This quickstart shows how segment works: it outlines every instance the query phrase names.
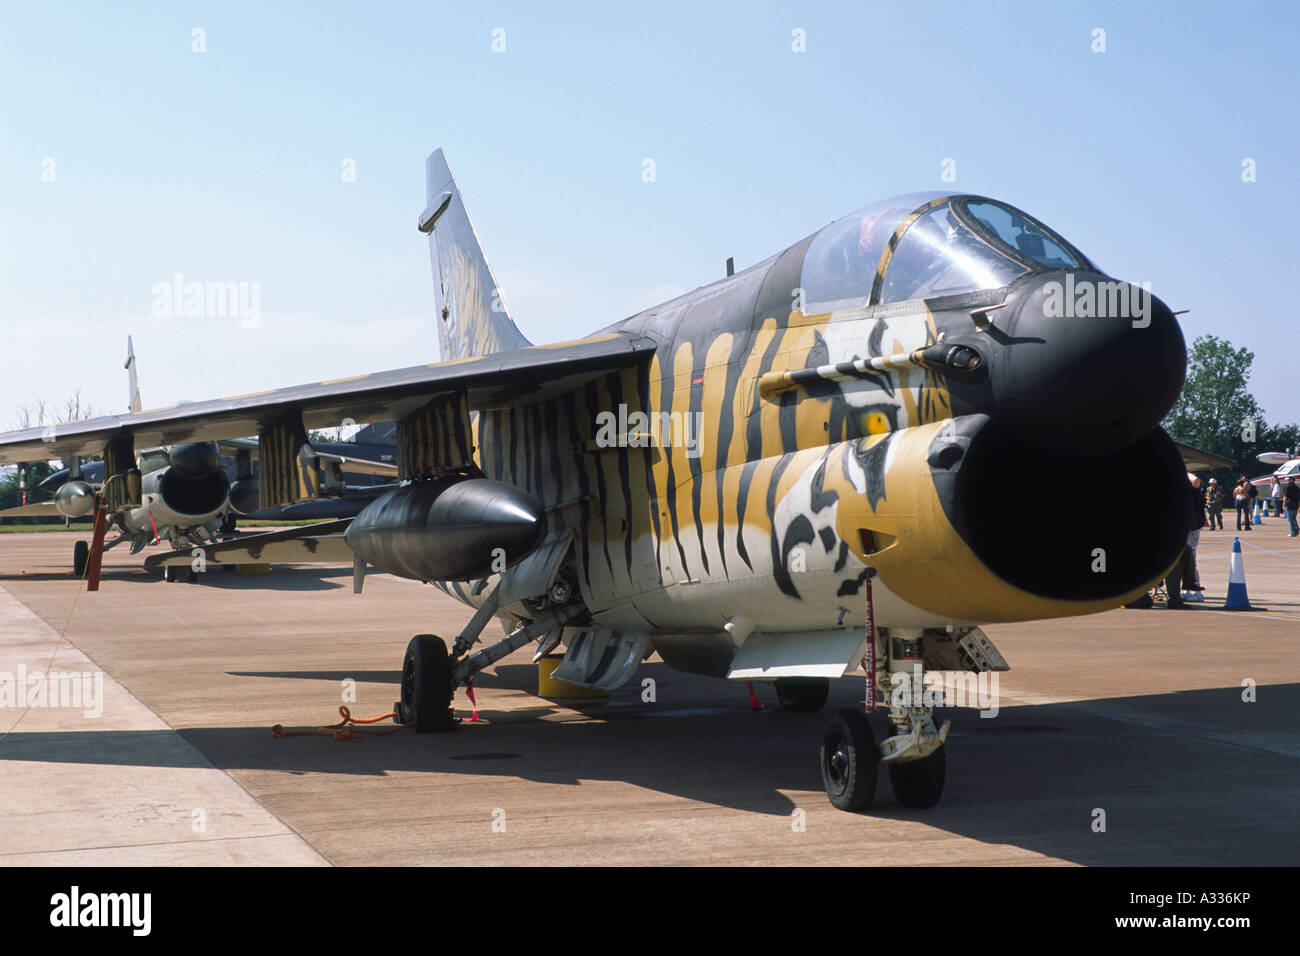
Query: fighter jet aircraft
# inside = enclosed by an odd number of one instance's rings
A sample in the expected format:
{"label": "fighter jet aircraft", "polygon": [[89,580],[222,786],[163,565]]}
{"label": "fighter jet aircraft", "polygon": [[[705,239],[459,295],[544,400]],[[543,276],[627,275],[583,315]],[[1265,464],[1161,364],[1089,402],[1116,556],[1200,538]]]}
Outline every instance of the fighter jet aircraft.
{"label": "fighter jet aircraft", "polygon": [[[1177,448],[1158,425],[1182,389],[1186,357],[1183,335],[1168,307],[1143,289],[1112,279],[1052,229],[1004,201],[959,193],[922,193],[885,200],[855,211],[757,264],[575,341],[533,347],[509,315],[441,149],[427,158],[427,205],[417,220],[430,245],[442,362],[63,426],[48,445],[33,431],[0,435],[0,461],[102,451],[113,475],[125,474],[137,444],[215,441],[235,433],[260,435],[260,500],[284,504],[314,496],[319,478],[305,433],[343,420],[397,420],[400,484],[352,519],[229,546],[273,548],[292,541],[329,559],[353,558],[359,581],[367,566],[432,583],[476,610],[452,644],[428,633],[412,637],[404,657],[398,718],[423,732],[453,729],[452,694],[482,668],[529,643],[566,649],[555,677],[587,686],[615,688],[653,651],[677,669],[735,680],[774,680],[783,705],[798,712],[823,709],[830,680],[863,668],[865,707],[839,711],[827,726],[818,755],[826,791],[834,806],[857,811],[872,803],[881,764],[904,805],[932,807],[944,791],[947,724],[936,725],[934,696],[918,692],[927,670],[984,671],[1008,666],[979,625],[1078,615],[1119,607],[1155,585],[1179,557],[1186,536],[1185,469]],[[1056,484],[1018,481],[1013,469],[1030,456],[1050,471],[1082,468],[1147,489],[1142,523],[1096,494],[1069,494]],[[489,647],[474,647],[493,616],[505,621],[509,635]],[[107,509],[139,507],[128,481]],[[879,710],[879,743],[868,718]]]}
{"label": "fighter jet aircraft", "polygon": [[[193,547],[214,544],[219,533],[233,532],[236,515],[266,520],[352,516],[383,492],[396,474],[392,451],[381,443],[363,446],[344,443],[317,443],[310,448],[324,477],[319,489],[325,497],[304,502],[289,509],[260,508],[255,470],[258,444],[255,439],[236,438],[213,442],[188,443],[144,449],[136,456],[135,467],[116,476],[115,481],[140,484],[138,491],[128,491],[126,500],[139,501],[138,506],[117,508],[105,515],[106,524],[119,532],[118,537],[103,542],[92,563],[90,542],[79,541],[74,545],[73,570],[78,577],[89,573],[91,589],[97,588],[98,555],[127,541],[134,555],[149,544],[167,540],[173,550],[189,556]],[[50,474],[36,487],[51,495],[50,499],[0,511],[0,518],[61,515],[69,519],[91,516],[97,522],[96,506],[113,488],[106,460],[84,462],[75,454],[69,466]],[[143,411],[132,339],[128,336],[127,360],[130,411],[134,415]],[[359,472],[385,485],[358,486],[346,484],[345,477],[355,481]],[[43,427],[46,447],[51,448],[61,424]],[[163,576],[166,581],[179,580],[180,566],[163,565]],[[223,463],[222,452],[232,457],[233,476]],[[188,581],[198,580],[192,567],[184,569]]]}

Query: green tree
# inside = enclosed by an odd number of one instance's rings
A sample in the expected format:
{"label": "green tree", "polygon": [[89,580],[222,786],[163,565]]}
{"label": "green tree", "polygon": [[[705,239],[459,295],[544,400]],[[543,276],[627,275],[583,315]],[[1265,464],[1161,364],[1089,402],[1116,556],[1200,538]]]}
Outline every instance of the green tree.
{"label": "green tree", "polygon": [[1260,444],[1266,428],[1261,409],[1247,387],[1254,355],[1246,348],[1235,349],[1228,340],[1211,335],[1201,335],[1194,340],[1189,350],[1187,378],[1181,394],[1165,420],[1164,427],[1174,439],[1212,453],[1237,460],[1244,469],[1256,464],[1254,455],[1266,449]]}

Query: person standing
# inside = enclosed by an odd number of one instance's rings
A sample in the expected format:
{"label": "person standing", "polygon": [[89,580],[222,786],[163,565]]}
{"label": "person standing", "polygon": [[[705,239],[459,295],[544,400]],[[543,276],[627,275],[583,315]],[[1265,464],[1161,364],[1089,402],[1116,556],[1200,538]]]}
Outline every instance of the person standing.
{"label": "person standing", "polygon": [[1216,519],[1218,531],[1223,529],[1222,509],[1223,503],[1223,494],[1215,478],[1211,478],[1208,483],[1205,495],[1205,503],[1209,529],[1215,530]]}
{"label": "person standing", "polygon": [[1186,539],[1181,586],[1183,590],[1180,595],[1184,601],[1195,603],[1204,601],[1203,588],[1200,582],[1196,556],[1201,529],[1206,525],[1206,515],[1200,477],[1188,476],[1191,487],[1190,503],[1191,507],[1191,529]]}
{"label": "person standing", "polygon": [[1251,487],[1245,475],[1240,475],[1234,490],[1234,499],[1236,507],[1236,530],[1243,531],[1243,515],[1244,517],[1244,529],[1248,532],[1251,528],[1251,500],[1250,493]]}
{"label": "person standing", "polygon": [[1300,528],[1297,524],[1297,511],[1300,507],[1300,486],[1296,486],[1296,478],[1290,477],[1283,492],[1283,499],[1290,528],[1289,537],[1295,537],[1300,536]]}
{"label": "person standing", "polygon": [[1200,479],[1188,474],[1187,505],[1185,524],[1186,530],[1185,544],[1178,561],[1170,571],[1165,581],[1167,596],[1166,608],[1173,609],[1186,608],[1188,600],[1202,601],[1195,563],[1195,548],[1199,538],[1200,528],[1204,522],[1203,500],[1200,490]]}
{"label": "person standing", "polygon": [[1281,484],[1278,478],[1274,477],[1271,484],[1270,495],[1273,513],[1273,517],[1282,517],[1282,489]]}

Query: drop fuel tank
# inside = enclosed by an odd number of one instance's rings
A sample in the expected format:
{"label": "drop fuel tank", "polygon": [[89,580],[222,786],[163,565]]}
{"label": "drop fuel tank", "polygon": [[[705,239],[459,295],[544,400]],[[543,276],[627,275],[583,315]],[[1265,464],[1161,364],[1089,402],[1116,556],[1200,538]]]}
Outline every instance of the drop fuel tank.
{"label": "drop fuel tank", "polygon": [[530,494],[511,485],[487,478],[451,477],[419,481],[385,494],[361,510],[345,534],[351,550],[372,566],[403,577],[426,581],[459,581],[483,577],[517,563],[537,548],[545,532],[542,508]]}

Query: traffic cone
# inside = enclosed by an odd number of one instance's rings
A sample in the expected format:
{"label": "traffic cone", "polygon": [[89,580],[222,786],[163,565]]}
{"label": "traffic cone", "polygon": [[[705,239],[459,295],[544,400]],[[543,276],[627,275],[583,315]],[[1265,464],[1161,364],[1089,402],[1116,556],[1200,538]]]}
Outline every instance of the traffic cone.
{"label": "traffic cone", "polygon": [[1263,523],[1263,520],[1261,514],[1262,504],[1257,500],[1253,516],[1252,525],[1259,525]]}
{"label": "traffic cone", "polygon": [[1240,539],[1235,537],[1230,562],[1230,570],[1226,601],[1222,609],[1227,610],[1252,610],[1248,597],[1243,562]]}

